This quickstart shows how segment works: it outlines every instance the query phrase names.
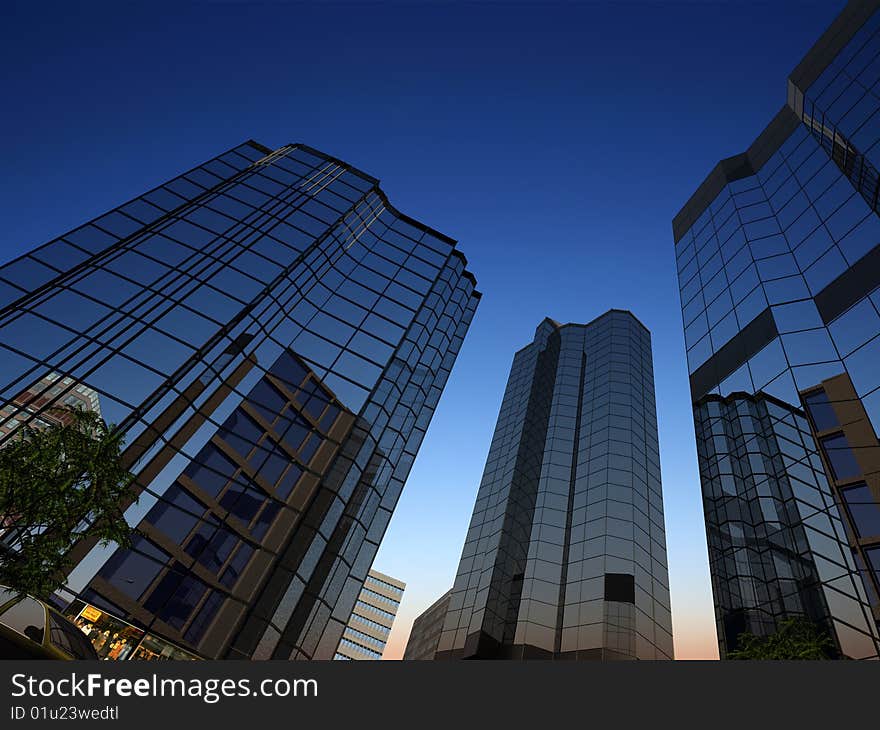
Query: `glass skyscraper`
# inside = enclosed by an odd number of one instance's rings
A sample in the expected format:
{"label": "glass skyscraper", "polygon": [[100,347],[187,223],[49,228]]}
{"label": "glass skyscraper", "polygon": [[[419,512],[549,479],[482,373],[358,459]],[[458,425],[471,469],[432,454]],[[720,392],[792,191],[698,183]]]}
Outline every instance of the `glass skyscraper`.
{"label": "glass skyscraper", "polygon": [[877,658],[877,621],[880,617],[880,447],[880,219],[878,215],[880,144],[880,17],[876,3],[851,3],[790,74],[786,103],[746,152],[720,161],[674,219],[673,227],[721,657],[737,647],[740,633],[771,634],[783,618],[802,615],[822,626],[832,637],[835,655],[856,658]]}
{"label": "glass skyscraper", "polygon": [[271,150],[250,140],[0,268],[0,433],[10,433],[7,420],[38,416],[53,406],[87,396],[108,422],[119,424],[125,435],[124,464],[135,473],[140,498],[125,514],[138,531],[131,549],[108,549],[84,540],[71,555],[78,564],[69,577],[69,612],[109,658],[333,658],[481,295],[453,240],[395,211],[372,177],[300,143]]}
{"label": "glass skyscraper", "polygon": [[537,328],[534,341],[515,354],[435,658],[564,659],[672,659],[673,648],[650,333],[631,313],[613,309],[588,324],[559,324],[547,318]]}

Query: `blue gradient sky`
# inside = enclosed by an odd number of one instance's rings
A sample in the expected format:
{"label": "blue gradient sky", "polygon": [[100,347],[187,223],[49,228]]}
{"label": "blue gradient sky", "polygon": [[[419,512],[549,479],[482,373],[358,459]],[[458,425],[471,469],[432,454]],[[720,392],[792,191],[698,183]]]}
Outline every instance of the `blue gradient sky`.
{"label": "blue gradient sky", "polygon": [[717,657],[670,220],[719,158],[743,151],[784,102],[786,76],[844,5],[842,1],[815,3],[502,3],[198,4],[4,3],[0,12],[3,115],[0,119],[0,261],[12,258],[250,137],[271,147],[302,140],[377,176],[395,207],[458,239],[485,294],[374,567],[409,584],[386,655],[399,657],[413,618],[452,584],[513,352],[528,342],[542,317],[585,323],[611,307],[631,309],[653,333],[658,410],[676,653],[679,658]]}

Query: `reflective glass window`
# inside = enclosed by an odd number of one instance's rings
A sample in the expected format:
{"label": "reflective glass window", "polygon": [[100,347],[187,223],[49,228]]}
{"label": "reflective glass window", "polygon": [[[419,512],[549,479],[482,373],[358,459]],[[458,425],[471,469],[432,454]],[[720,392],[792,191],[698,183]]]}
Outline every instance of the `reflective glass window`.
{"label": "reflective glass window", "polygon": [[166,534],[171,540],[180,544],[190,532],[198,521],[198,515],[205,513],[205,507],[190,495],[181,489],[177,484],[173,484],[167,491],[163,498],[151,509],[145,519]]}
{"label": "reflective glass window", "polygon": [[183,472],[208,494],[215,496],[220,492],[236,469],[235,465],[212,444],[208,444],[187,467]]}
{"label": "reflective glass window", "polygon": [[235,449],[241,456],[246,458],[263,434],[263,429],[259,427],[255,421],[242,411],[236,410],[227,420],[219,430],[219,434],[224,441]]}
{"label": "reflective glass window", "polygon": [[313,433],[308,441],[302,449],[300,456],[304,463],[308,464],[311,460],[319,447],[323,442],[323,440],[317,433]]}
{"label": "reflective glass window", "polygon": [[271,449],[267,453],[266,459],[260,468],[260,474],[270,485],[274,485],[286,467],[290,462],[290,458],[279,448],[273,445]]}
{"label": "reflective glass window", "polygon": [[228,588],[232,588],[235,584],[254,552],[254,548],[245,543],[241,543],[238,549],[227,567],[220,576],[220,582]]}
{"label": "reflective glass window", "polygon": [[844,434],[842,433],[822,439],[822,444],[833,472],[834,478],[840,480],[859,476],[861,471],[859,466]]}
{"label": "reflective glass window", "polygon": [[261,512],[256,522],[251,530],[252,534],[258,539],[262,539],[268,530],[280,510],[280,505],[276,502],[270,501]]}
{"label": "reflective glass window", "polygon": [[231,485],[220,500],[220,504],[245,523],[249,524],[265,500],[261,493],[237,481]]}
{"label": "reflective glass window", "polygon": [[132,599],[138,600],[159,573],[170,556],[145,538],[136,535],[132,540],[132,548],[117,550],[102,567],[99,574]]}
{"label": "reflective glass window", "polygon": [[276,490],[281,498],[286,500],[289,496],[302,475],[303,469],[293,462],[290,467],[276,487]]}
{"label": "reflective glass window", "polygon": [[175,562],[170,570],[162,579],[144,603],[144,607],[175,628],[180,629],[186,622],[195,606],[201,599],[208,587],[193,576],[186,573],[185,569],[180,563]]}
{"label": "reflective glass window", "polygon": [[880,507],[874,499],[870,490],[866,484],[860,484],[841,490],[843,498],[856,530],[860,538],[880,536]]}
{"label": "reflective glass window", "polygon": [[216,532],[200,555],[198,561],[213,573],[217,573],[229,557],[239,540],[235,534],[221,527]]}
{"label": "reflective glass window", "polygon": [[308,422],[296,411],[292,409],[288,409],[283,416],[281,421],[278,425],[279,432],[283,432],[283,441],[294,450],[299,449],[310,430]]}
{"label": "reflective glass window", "polygon": [[819,390],[805,396],[804,399],[805,404],[816,431],[822,431],[838,427],[840,425],[835,412],[828,398],[827,393],[823,390]]}
{"label": "reflective glass window", "polygon": [[287,383],[291,390],[295,390],[302,382],[307,375],[308,371],[299,361],[295,356],[286,351],[277,359],[270,369],[269,372],[276,376]]}
{"label": "reflective glass window", "polygon": [[223,594],[217,591],[212,591],[191,623],[183,637],[192,644],[196,644],[202,637],[208,626],[222,604],[225,598]]}
{"label": "reflective glass window", "polygon": [[325,407],[330,401],[331,397],[324,387],[315,381],[311,379],[306,385],[298,396],[301,401],[307,399],[305,403],[305,411],[317,420],[320,417]]}
{"label": "reflective glass window", "polygon": [[212,520],[208,522],[202,522],[199,526],[198,530],[189,538],[184,547],[185,552],[191,556],[198,559],[216,531],[218,525]]}
{"label": "reflective glass window", "polygon": [[267,381],[263,380],[258,383],[249,394],[247,402],[257,410],[269,424],[273,423],[284,408],[287,400],[273,387]]}
{"label": "reflective glass window", "polygon": [[874,547],[865,550],[865,554],[870,564],[870,568],[873,572],[876,583],[880,586],[880,547]]}

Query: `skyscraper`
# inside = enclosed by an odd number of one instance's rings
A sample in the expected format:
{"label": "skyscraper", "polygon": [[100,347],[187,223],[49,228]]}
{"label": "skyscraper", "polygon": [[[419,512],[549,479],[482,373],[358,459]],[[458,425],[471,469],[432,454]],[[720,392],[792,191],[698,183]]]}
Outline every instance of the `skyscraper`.
{"label": "skyscraper", "polygon": [[[71,613],[102,625],[102,640],[116,657],[332,658],[481,296],[454,241],[394,210],[373,178],[340,161],[299,143],[271,150],[251,140],[0,268],[0,403],[11,403],[22,391],[49,390],[51,373],[64,377],[62,390],[38,408],[41,412],[83,386],[98,395],[103,417],[125,432],[124,465],[135,473],[140,498],[125,514],[139,532],[131,549],[108,550],[84,540],[71,555],[78,563],[69,578]],[[5,420],[22,413],[14,408],[1,411]]]}
{"label": "skyscraper", "polygon": [[377,571],[370,569],[334,656],[338,660],[381,660],[405,588],[405,583]]}
{"label": "skyscraper", "polygon": [[404,660],[434,660],[451,596],[451,590],[445,593],[414,620],[403,657]]}
{"label": "skyscraper", "polygon": [[587,324],[559,324],[547,318],[537,328],[534,341],[515,354],[438,646],[437,658],[477,658],[640,659],[672,658],[673,652],[650,333],[631,313],[614,309]]}
{"label": "skyscraper", "polygon": [[880,367],[880,222],[878,218],[880,103],[873,90],[880,76],[880,15],[877,3],[850,3],[789,76],[787,101],[746,152],[720,161],[673,220],[673,228],[721,657],[737,647],[740,633],[771,634],[785,617],[804,616],[830,633],[836,655],[856,658],[877,657],[880,574]]}

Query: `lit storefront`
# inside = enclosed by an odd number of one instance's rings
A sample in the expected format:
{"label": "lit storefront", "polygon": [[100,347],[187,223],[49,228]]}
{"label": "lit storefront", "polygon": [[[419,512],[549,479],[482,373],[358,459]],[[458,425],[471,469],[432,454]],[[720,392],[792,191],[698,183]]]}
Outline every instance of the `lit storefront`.
{"label": "lit storefront", "polygon": [[67,616],[89,638],[100,659],[113,661],[132,660],[158,661],[169,660],[199,660],[199,657],[108,613],[82,601],[75,601],[67,610]]}

